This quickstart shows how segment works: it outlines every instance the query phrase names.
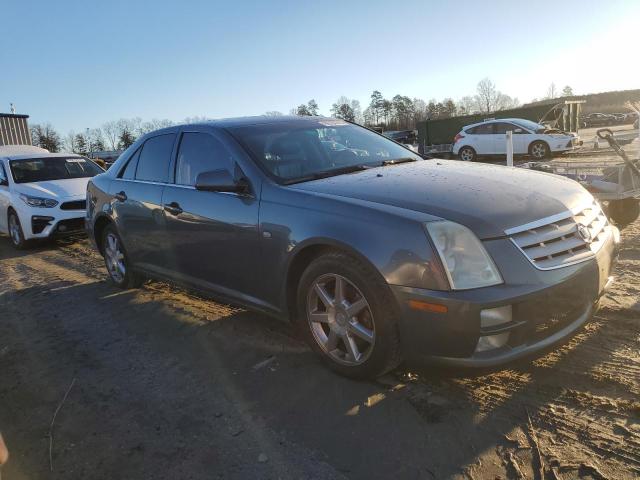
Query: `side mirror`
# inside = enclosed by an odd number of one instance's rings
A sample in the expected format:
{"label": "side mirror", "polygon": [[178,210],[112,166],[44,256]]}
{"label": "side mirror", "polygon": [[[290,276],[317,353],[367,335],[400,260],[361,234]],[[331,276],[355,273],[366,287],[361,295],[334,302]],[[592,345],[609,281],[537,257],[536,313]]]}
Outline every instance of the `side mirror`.
{"label": "side mirror", "polygon": [[229,172],[225,169],[202,172],[197,176],[195,188],[202,191],[225,192],[242,193],[249,193],[249,184],[244,180],[235,180]]}

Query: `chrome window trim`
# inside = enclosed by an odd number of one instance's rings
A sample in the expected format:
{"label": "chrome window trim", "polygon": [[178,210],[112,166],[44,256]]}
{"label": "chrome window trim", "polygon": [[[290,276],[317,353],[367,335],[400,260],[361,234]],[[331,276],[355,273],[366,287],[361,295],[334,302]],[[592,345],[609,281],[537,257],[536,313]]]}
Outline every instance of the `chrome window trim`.
{"label": "chrome window trim", "polygon": [[[195,186],[174,184],[174,183],[157,182],[129,179],[117,178],[113,180],[119,181],[133,183],[154,185],[163,186],[175,187],[180,188],[197,191],[196,190]],[[212,193],[223,194],[228,195],[245,198],[247,195],[240,194],[235,192],[209,192]],[[248,196],[253,197],[251,195]]]}

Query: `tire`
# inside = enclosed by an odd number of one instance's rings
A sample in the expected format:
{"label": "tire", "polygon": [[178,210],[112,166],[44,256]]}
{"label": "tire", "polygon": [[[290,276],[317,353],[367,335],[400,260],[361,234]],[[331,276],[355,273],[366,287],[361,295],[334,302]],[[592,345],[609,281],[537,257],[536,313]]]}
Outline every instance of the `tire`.
{"label": "tire", "polygon": [[8,229],[11,242],[14,247],[19,250],[23,250],[29,247],[30,243],[25,239],[19,218],[15,212],[11,210],[8,215]]}
{"label": "tire", "polygon": [[543,141],[538,140],[531,143],[529,147],[529,155],[537,160],[542,160],[546,159],[550,157],[550,149],[547,143]]}
{"label": "tire", "polygon": [[[322,255],[311,262],[302,275],[298,286],[296,323],[303,338],[331,369],[347,377],[363,379],[373,379],[397,367],[402,361],[397,320],[398,316],[396,302],[389,288],[377,271],[348,255],[337,251]],[[335,300],[342,297],[341,303]]]}
{"label": "tire", "polygon": [[473,148],[468,146],[464,146],[459,150],[458,155],[459,159],[463,161],[468,161],[472,162],[476,160],[477,156],[476,152]]}
{"label": "tire", "polygon": [[113,225],[109,225],[104,228],[102,236],[103,256],[108,273],[111,280],[117,287],[124,289],[137,288],[141,286],[143,279],[140,275],[133,271],[121,239],[116,229]]}
{"label": "tire", "polygon": [[631,198],[620,200],[613,200],[608,202],[608,215],[613,222],[622,229],[635,221],[640,214],[640,201]]}

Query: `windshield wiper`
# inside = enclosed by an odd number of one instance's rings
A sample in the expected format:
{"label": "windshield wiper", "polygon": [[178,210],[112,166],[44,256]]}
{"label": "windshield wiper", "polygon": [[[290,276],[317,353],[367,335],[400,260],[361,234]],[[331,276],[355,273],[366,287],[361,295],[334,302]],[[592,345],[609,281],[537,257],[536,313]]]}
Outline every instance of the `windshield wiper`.
{"label": "windshield wiper", "polygon": [[397,164],[413,162],[417,161],[417,159],[410,157],[401,157],[403,158],[399,158],[390,160],[386,160],[382,161],[381,166],[395,165]]}
{"label": "windshield wiper", "polygon": [[284,183],[285,185],[304,182],[314,180],[356,172],[365,170],[376,167],[374,165],[360,164],[337,168],[335,169],[321,171],[317,172],[304,176],[286,180]]}

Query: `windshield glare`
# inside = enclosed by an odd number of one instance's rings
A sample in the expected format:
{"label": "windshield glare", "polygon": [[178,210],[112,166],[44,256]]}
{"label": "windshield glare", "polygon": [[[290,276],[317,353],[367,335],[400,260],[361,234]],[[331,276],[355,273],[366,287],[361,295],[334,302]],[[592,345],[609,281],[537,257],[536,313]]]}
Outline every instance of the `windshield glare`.
{"label": "windshield glare", "polygon": [[545,127],[543,125],[524,119],[520,119],[512,121],[515,124],[521,126],[532,131],[537,132],[541,130],[545,130]]}
{"label": "windshield glare", "polygon": [[407,158],[419,160],[421,157],[382,136],[361,127],[340,121],[319,121],[311,124],[289,123],[281,123],[266,125],[256,125],[231,129],[232,135],[239,140],[266,171],[286,183],[293,183],[297,179],[307,179],[315,174],[344,170],[352,166],[376,166]]}
{"label": "windshield glare", "polygon": [[93,177],[103,171],[94,163],[83,158],[75,157],[54,157],[52,158],[41,158],[10,161],[10,166],[13,177],[15,183],[25,183],[46,181],[79,178]]}

